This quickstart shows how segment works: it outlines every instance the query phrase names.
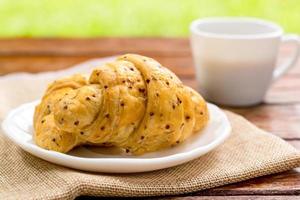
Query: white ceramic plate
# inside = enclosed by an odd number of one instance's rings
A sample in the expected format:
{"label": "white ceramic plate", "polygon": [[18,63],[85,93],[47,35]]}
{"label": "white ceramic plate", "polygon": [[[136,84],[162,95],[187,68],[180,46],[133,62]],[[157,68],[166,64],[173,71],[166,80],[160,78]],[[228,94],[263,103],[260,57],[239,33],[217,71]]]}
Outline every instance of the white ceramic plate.
{"label": "white ceramic plate", "polygon": [[174,147],[153,153],[149,153],[141,156],[135,156],[125,155],[112,148],[88,147],[80,147],[73,150],[67,154],[46,150],[41,148],[35,144],[32,137],[33,133],[33,118],[34,108],[38,101],[25,104],[11,111],[3,122],[2,127],[6,136],[23,149],[31,154],[48,161],[54,163],[68,167],[82,170],[98,172],[117,173],[127,173],[151,171],[175,166],[195,159],[203,155],[212,150],[222,143],[229,135],[231,131],[231,126],[225,114],[216,106],[212,104],[208,104],[210,116],[210,120],[205,129],[198,134],[196,133],[184,142]]}

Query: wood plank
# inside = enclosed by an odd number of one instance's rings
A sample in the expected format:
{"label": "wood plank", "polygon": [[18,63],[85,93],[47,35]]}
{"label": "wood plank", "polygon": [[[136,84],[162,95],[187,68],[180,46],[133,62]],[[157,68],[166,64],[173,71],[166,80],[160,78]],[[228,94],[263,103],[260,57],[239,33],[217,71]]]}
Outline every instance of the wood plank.
{"label": "wood plank", "polygon": [[[37,56],[0,56],[0,74],[6,74],[16,72],[29,72],[33,73],[45,71],[63,69],[87,60],[102,57],[104,55],[100,54],[95,56],[90,55],[74,56],[49,56],[45,55]],[[153,56],[153,58],[157,59],[162,65],[166,66],[176,73],[183,77],[190,78],[194,78],[194,70],[192,60],[188,57],[184,56],[182,57],[178,56],[174,58],[170,57],[160,56]]]}
{"label": "wood plank", "polygon": [[[300,199],[300,197],[298,196],[260,196],[262,195],[256,196],[246,196],[242,195],[244,196],[190,196],[182,197],[184,196],[175,197],[157,198],[153,198],[153,199],[180,200],[228,200],[226,199],[235,200],[296,200]],[[149,198],[147,199],[152,199],[150,198]]]}
{"label": "wood plank", "polygon": [[262,104],[257,106],[248,108],[233,108],[225,107],[228,109],[236,113],[240,114],[260,128],[276,135],[285,139],[300,138],[300,104],[272,105]]}
{"label": "wood plank", "polygon": [[150,200],[155,199],[155,200],[159,199],[164,200],[182,200],[180,199],[187,200],[228,200],[226,199],[235,200],[261,200],[259,199],[266,200],[295,200],[300,199],[300,197],[298,196],[290,195],[292,196],[260,196],[262,195],[254,196],[244,196],[246,195],[240,196],[185,196],[181,195],[179,196],[159,197],[150,197],[146,198],[134,197],[120,198],[122,197],[97,197],[85,196],[77,197],[76,200],[108,200],[112,199],[117,200],[124,200],[128,199],[132,200],[139,199]]}
{"label": "wood plank", "polygon": [[[190,44],[188,38],[163,38],[159,37],[147,38],[139,37],[141,38],[117,38],[68,38],[24,38],[0,39],[0,55],[84,55],[99,54],[123,52],[136,52],[136,51],[158,55],[162,55],[176,56],[177,54],[184,55],[190,55]],[[286,44],[282,47],[280,53],[286,56],[290,55],[293,50],[293,45]]]}
{"label": "wood plank", "polygon": [[[178,65],[185,67],[191,67],[190,76],[194,74],[192,58],[189,45],[189,42],[187,38],[95,38],[93,39],[4,39],[0,40],[0,56],[4,58],[12,60],[11,57],[38,56],[47,56],[52,57],[56,56],[60,57],[63,56],[67,57],[86,56],[86,59],[91,58],[109,56],[131,52],[132,53],[138,53],[156,58],[165,58],[174,59],[174,62],[166,62],[158,60],[167,66]],[[288,57],[292,50],[291,46],[288,45],[283,48],[282,53],[283,60]],[[12,67],[15,70],[7,71],[0,71],[0,74],[7,73],[15,71],[26,70],[26,68],[19,67],[18,70]],[[300,73],[300,67],[297,67],[290,72],[296,73]],[[43,70],[46,67],[40,66],[39,68]],[[38,72],[37,68],[31,72]],[[69,65],[63,65],[63,69]]]}
{"label": "wood plank", "polygon": [[133,53],[138,52],[147,55],[163,55],[167,56],[188,55],[190,54],[189,41],[185,38],[100,38],[78,39],[80,38],[72,39],[35,39],[26,38],[22,39],[0,39],[0,55],[71,55],[96,55],[94,54],[109,55],[120,54],[129,52]]}
{"label": "wood plank", "polygon": [[212,189],[201,191],[190,195],[195,196],[205,196],[234,195],[300,195],[300,175],[299,170],[290,170],[290,171],[277,174],[273,175],[265,176],[238,183]]}
{"label": "wood plank", "polygon": [[265,98],[265,102],[271,104],[283,104],[300,103],[300,74],[296,74],[288,73],[288,74],[284,76],[277,81],[272,85],[271,86]]}

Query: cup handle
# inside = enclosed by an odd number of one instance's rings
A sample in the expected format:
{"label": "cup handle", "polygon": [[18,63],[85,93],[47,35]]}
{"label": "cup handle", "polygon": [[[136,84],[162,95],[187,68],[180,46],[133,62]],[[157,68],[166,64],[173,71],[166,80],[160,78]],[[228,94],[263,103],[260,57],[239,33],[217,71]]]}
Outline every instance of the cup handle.
{"label": "cup handle", "polygon": [[284,35],[282,38],[282,44],[285,43],[290,43],[294,44],[295,48],[293,56],[286,61],[286,62],[281,65],[276,67],[273,73],[273,81],[276,80],[283,75],[296,64],[297,61],[300,54],[300,40],[298,35],[290,34],[288,35]]}

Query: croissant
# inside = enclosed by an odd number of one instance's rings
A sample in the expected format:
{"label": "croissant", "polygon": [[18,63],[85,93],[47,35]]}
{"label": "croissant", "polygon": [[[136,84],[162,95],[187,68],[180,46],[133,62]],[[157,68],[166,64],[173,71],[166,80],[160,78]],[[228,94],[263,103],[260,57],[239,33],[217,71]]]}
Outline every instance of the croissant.
{"label": "croissant", "polygon": [[153,59],[135,54],[128,54],[117,58],[115,62],[108,63],[98,68],[94,69],[89,77],[80,74],[57,80],[49,85],[40,103],[36,106],[34,116],[34,139],[37,145],[45,149],[61,152],[67,152],[80,145],[116,146],[133,155],[138,155],[159,150],[176,145],[184,141],[192,134],[204,128],[210,118],[205,100],[194,90],[182,84],[176,75]]}

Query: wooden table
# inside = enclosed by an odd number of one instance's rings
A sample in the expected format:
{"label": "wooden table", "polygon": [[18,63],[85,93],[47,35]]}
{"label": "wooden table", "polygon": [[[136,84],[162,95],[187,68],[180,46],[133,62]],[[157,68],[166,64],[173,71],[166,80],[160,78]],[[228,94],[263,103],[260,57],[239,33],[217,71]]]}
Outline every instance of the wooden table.
{"label": "wooden table", "polygon": [[[103,38],[101,39],[8,39],[0,40],[0,75],[21,71],[34,73],[42,71],[63,69],[88,59],[126,53],[130,52],[134,53],[138,53],[155,58],[164,65],[168,67],[178,75],[185,84],[195,87],[195,81],[193,64],[188,39],[146,38]],[[259,127],[272,133],[282,138],[300,150],[300,61],[299,64],[272,86],[266,97],[265,103],[254,107],[244,108],[227,108],[244,116]],[[229,195],[231,199],[295,199],[300,193],[300,170],[295,169],[287,172],[263,177],[234,184],[177,197],[165,197],[168,198],[217,199],[229,199],[223,195]],[[290,46],[284,46],[281,51],[283,61],[291,51]]]}

